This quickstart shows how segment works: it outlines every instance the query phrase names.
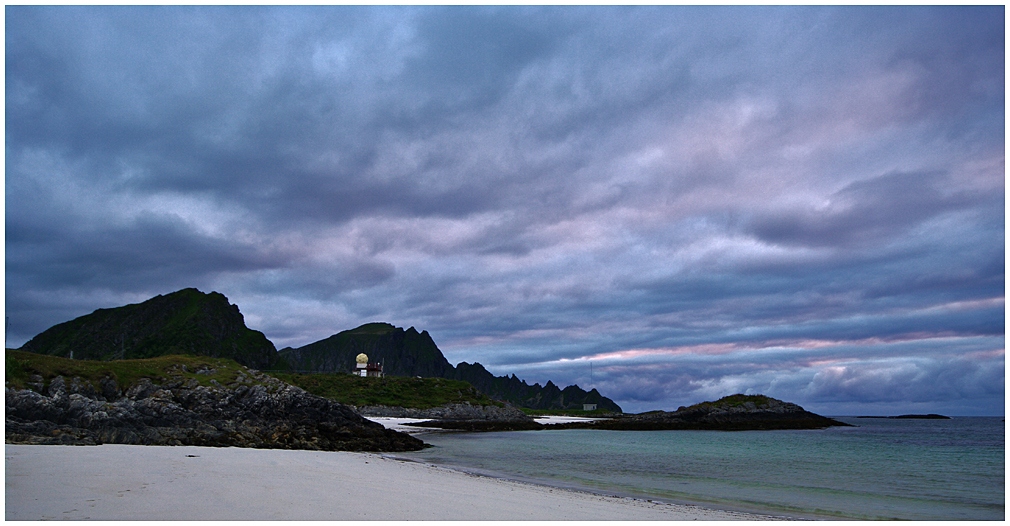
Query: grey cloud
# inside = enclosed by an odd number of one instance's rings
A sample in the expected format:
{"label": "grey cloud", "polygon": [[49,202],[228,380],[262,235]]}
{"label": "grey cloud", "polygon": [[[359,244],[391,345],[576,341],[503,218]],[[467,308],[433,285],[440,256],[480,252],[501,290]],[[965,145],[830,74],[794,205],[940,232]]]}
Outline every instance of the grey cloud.
{"label": "grey cloud", "polygon": [[879,402],[932,403],[950,403],[957,400],[981,400],[1002,396],[1005,389],[1004,363],[1003,359],[982,363],[958,358],[945,360],[912,360],[886,365],[861,364],[839,370],[827,370],[816,373],[802,395],[812,402],[821,404],[869,401]]}
{"label": "grey cloud", "polygon": [[901,234],[935,216],[991,201],[991,196],[968,194],[962,191],[949,196],[942,188],[951,186],[948,177],[937,173],[892,173],[848,185],[831,196],[829,204],[822,210],[809,210],[798,213],[766,216],[755,220],[749,229],[760,238],[775,243],[814,246],[861,246]]}
{"label": "grey cloud", "polygon": [[[643,7],[11,7],[7,11],[7,305],[21,338],[74,315],[186,286],[223,291],[273,337],[295,346],[369,320],[428,329],[453,355],[492,366],[534,371],[543,361],[634,348],[801,339],[901,338],[918,333],[964,339],[1003,333],[1002,308],[989,300],[1003,295],[1003,8]],[[785,369],[736,361],[721,369],[655,370],[655,379],[636,392],[634,362],[601,385],[633,400],[671,401],[665,393],[704,393],[704,383],[747,373],[796,395],[804,384]],[[550,372],[557,383],[580,376],[560,366]],[[961,301],[962,309],[934,308]]]}
{"label": "grey cloud", "polygon": [[75,283],[106,287],[135,287],[152,279],[159,279],[169,283],[182,283],[189,279],[199,279],[206,273],[247,271],[256,269],[280,267],[288,263],[289,257],[260,247],[207,237],[198,233],[190,226],[170,217],[141,217],[134,224],[118,228],[107,228],[100,231],[74,230],[56,233],[43,239],[23,233],[17,224],[7,226],[12,240],[8,242],[14,253],[7,258],[9,268],[18,274],[41,280],[59,277],[62,285]]}
{"label": "grey cloud", "polygon": [[404,76],[420,80],[419,87],[441,105],[438,114],[461,106],[470,111],[498,101],[514,83],[517,75],[531,63],[551,53],[555,43],[560,37],[558,27],[546,24],[541,14],[531,9],[493,9],[466,7],[462,8],[441,8],[426,12],[418,22],[418,35],[424,54],[409,63]]}
{"label": "grey cloud", "polygon": [[[44,290],[107,291],[118,293],[118,297],[162,294],[190,286],[208,287],[219,275],[285,267],[291,263],[292,255],[265,247],[205,236],[174,217],[140,217],[132,224],[118,227],[108,226],[96,231],[88,229],[40,230],[36,225],[24,225],[15,219],[7,222],[7,282],[13,291],[7,295],[6,306],[8,312],[19,313],[12,318],[12,330],[30,337],[56,323],[53,319],[28,319],[23,313],[39,309],[37,302],[26,297],[26,292]],[[103,303],[92,308],[116,306]],[[46,296],[49,301],[58,300],[58,296]]]}

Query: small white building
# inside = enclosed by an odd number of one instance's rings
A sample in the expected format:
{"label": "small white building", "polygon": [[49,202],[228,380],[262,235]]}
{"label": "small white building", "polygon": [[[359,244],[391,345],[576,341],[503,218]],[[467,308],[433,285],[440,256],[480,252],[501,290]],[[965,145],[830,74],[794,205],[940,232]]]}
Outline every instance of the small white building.
{"label": "small white building", "polygon": [[382,363],[370,363],[367,355],[363,353],[357,355],[356,360],[356,365],[353,374],[363,377],[384,377]]}
{"label": "small white building", "polygon": [[587,404],[583,404],[583,410],[586,411],[592,411],[597,409],[597,404],[591,404],[585,403]]}

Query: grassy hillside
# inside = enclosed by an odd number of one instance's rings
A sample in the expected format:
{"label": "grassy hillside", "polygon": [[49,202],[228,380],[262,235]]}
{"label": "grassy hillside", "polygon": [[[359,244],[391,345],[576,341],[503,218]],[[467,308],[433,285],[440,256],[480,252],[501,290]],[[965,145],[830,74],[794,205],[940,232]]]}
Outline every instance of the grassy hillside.
{"label": "grassy hillside", "polygon": [[316,374],[268,373],[277,378],[310,392],[342,403],[356,406],[373,405],[382,405],[424,409],[436,407],[451,403],[461,403],[468,402],[475,405],[493,405],[502,406],[501,402],[495,402],[466,382],[439,378],[415,378],[401,377],[365,378],[344,373]]}
{"label": "grassy hillside", "polygon": [[108,376],[115,379],[119,388],[124,391],[134,385],[142,378],[148,378],[156,382],[171,377],[193,378],[203,385],[211,385],[211,380],[215,380],[221,384],[228,384],[235,380],[242,366],[230,359],[176,355],[142,359],[107,361],[77,360],[6,349],[5,356],[5,386],[23,390],[28,384],[32,375],[40,375],[46,387],[55,376],[62,376],[68,380],[73,377],[79,377],[93,386],[97,391],[101,391],[100,381]]}

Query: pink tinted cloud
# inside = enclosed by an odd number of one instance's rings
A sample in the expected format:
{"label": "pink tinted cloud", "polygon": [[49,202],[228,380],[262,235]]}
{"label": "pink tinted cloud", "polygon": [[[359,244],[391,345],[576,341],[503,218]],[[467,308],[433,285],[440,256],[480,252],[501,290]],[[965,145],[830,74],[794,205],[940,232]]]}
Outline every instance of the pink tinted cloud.
{"label": "pink tinted cloud", "polygon": [[[890,337],[877,337],[849,340],[826,340],[814,339],[792,340],[779,340],[751,343],[719,343],[672,347],[638,348],[606,352],[572,358],[562,358],[554,362],[573,362],[594,360],[619,362],[651,357],[666,357],[692,355],[697,356],[719,356],[743,352],[769,350],[817,350],[844,346],[849,347],[865,347],[915,341],[933,340],[949,338],[953,335],[943,333],[914,333]],[[820,358],[804,362],[809,366],[825,366],[844,362],[844,359]],[[978,357],[993,357],[1003,353],[1003,350],[985,352]]]}
{"label": "pink tinted cloud", "polygon": [[667,356],[690,355],[725,355],[744,348],[737,344],[704,344],[700,345],[662,348],[651,348],[631,349],[602,353],[571,359],[562,359],[562,361],[605,360],[628,360],[646,356]]}

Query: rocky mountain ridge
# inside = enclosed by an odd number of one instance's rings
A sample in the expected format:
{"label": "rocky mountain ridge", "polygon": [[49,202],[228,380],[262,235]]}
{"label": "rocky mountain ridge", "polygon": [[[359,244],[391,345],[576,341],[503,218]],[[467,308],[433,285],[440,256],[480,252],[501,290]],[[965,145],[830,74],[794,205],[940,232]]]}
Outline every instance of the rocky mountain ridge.
{"label": "rocky mountain ridge", "polygon": [[530,385],[514,375],[506,376],[495,376],[478,363],[461,362],[455,368],[453,377],[468,382],[479,390],[496,399],[507,401],[526,408],[544,410],[562,410],[583,409],[583,404],[596,404],[598,409],[618,413],[622,412],[620,406],[610,399],[603,396],[594,388],[587,392],[575,384],[561,389],[550,380],[542,387],[537,383]]}

